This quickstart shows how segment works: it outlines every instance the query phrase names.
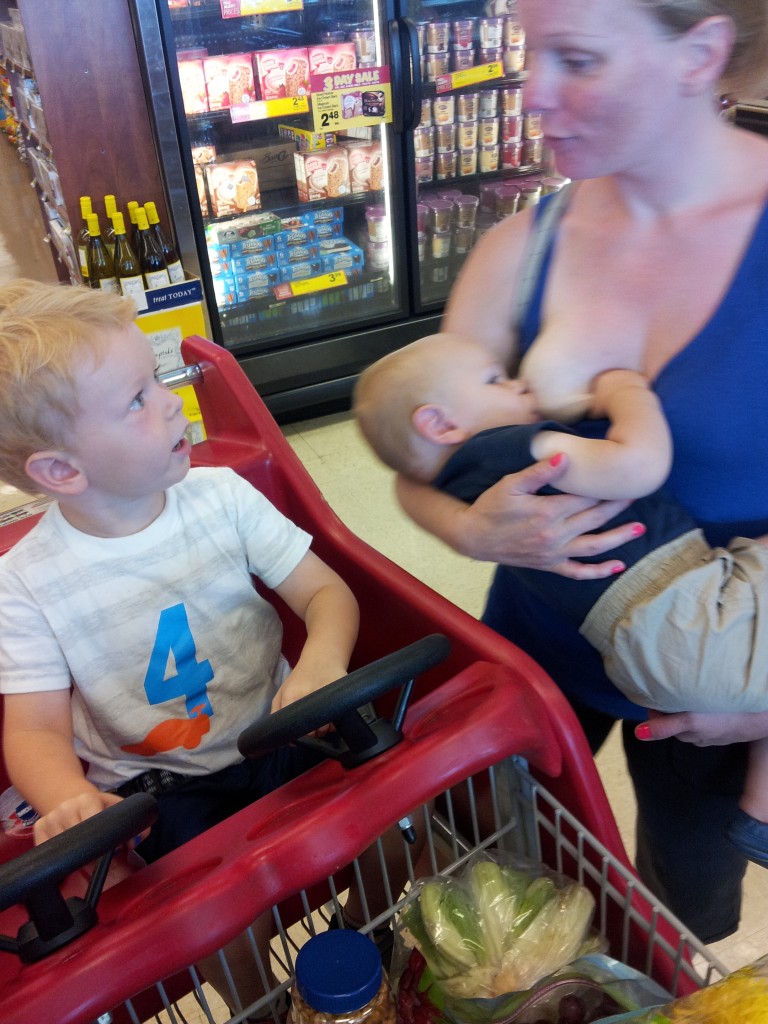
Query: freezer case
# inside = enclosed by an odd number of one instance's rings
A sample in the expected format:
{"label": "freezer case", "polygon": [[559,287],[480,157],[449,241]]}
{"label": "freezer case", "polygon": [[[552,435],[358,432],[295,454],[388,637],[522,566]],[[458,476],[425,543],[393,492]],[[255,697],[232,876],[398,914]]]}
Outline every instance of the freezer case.
{"label": "freezer case", "polygon": [[526,76],[525,32],[518,19],[516,0],[471,0],[459,4],[444,0],[405,0],[407,18],[416,31],[418,125],[407,137],[407,162],[416,193],[414,259],[419,268],[419,311],[441,309],[466,257],[482,235],[498,221],[537,203],[543,193],[560,188],[566,181],[553,170],[545,152],[540,114],[524,108],[523,87]]}
{"label": "freezer case", "polygon": [[275,415],[312,408],[318,402],[348,397],[354,375],[370,361],[427,330],[407,324],[411,309],[406,270],[408,232],[402,182],[403,91],[394,86],[402,77],[402,51],[394,18],[381,0],[196,0],[133,0],[134,21],[145,70],[157,141],[181,248],[198,264],[208,298],[213,338],[235,354]]}

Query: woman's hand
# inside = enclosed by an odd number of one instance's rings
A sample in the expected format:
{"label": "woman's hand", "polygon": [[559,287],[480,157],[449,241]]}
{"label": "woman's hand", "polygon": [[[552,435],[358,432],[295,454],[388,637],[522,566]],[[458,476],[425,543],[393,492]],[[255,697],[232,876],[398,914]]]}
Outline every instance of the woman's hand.
{"label": "woman's hand", "polygon": [[629,505],[628,501],[601,501],[568,495],[539,496],[536,492],[546,484],[556,484],[568,465],[567,455],[559,455],[507,476],[483,494],[471,505],[466,505],[431,488],[402,479],[398,479],[398,495],[407,513],[420,525],[439,537],[460,553],[479,560],[554,572],[575,579],[596,579],[608,577],[622,570],[625,564],[616,559],[586,564],[573,560],[577,557],[596,557],[639,536],[643,531],[642,524],[632,523],[598,534],[592,534]]}
{"label": "woman's hand", "polygon": [[636,738],[646,741],[660,740],[675,737],[680,740],[700,746],[725,745],[740,742],[747,742],[768,737],[768,712],[738,713],[702,713],[686,712],[667,714],[649,710],[649,721],[635,727]]}

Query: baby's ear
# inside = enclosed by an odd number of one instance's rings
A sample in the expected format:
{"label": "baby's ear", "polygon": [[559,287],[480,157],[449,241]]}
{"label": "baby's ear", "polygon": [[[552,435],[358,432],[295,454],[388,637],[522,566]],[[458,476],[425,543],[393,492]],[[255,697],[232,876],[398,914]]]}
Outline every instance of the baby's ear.
{"label": "baby's ear", "polygon": [[420,436],[433,443],[441,445],[450,445],[463,443],[469,436],[467,431],[457,425],[444,407],[434,404],[425,404],[417,408],[413,413],[411,419],[413,427]]}
{"label": "baby's ear", "polygon": [[73,497],[82,493],[87,486],[87,479],[84,473],[66,453],[59,451],[42,451],[34,453],[28,457],[25,466],[26,473],[41,491],[56,498]]}

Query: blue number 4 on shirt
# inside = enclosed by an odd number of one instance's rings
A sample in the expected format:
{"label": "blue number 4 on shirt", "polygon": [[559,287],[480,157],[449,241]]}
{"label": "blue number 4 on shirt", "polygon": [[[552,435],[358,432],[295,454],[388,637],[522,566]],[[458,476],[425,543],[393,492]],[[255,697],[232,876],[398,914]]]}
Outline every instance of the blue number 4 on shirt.
{"label": "blue number 4 on shirt", "polygon": [[[196,648],[184,605],[180,604],[161,611],[154,645],[145,677],[144,686],[148,701],[154,706],[184,695],[187,714],[191,718],[202,713],[212,717],[213,711],[207,693],[207,685],[215,676],[209,660],[199,662],[196,657]],[[166,677],[171,653],[175,662],[176,674]]]}

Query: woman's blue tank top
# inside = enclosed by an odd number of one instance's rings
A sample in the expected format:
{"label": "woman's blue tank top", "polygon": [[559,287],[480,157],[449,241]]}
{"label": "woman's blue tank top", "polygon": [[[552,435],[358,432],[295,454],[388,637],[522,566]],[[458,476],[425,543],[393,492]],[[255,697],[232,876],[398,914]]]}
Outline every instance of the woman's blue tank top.
{"label": "woman's blue tank top", "polygon": [[[768,533],[768,209],[766,205],[726,295],[707,324],[662,370],[654,385],[670,425],[675,449],[673,469],[665,487],[691,514],[713,544],[724,544],[737,535],[753,537]],[[551,610],[526,591],[526,570],[498,567],[482,620],[529,652],[567,692],[592,707],[620,717],[641,718],[645,714],[616,690],[603,673],[601,659],[586,641],[565,622],[553,621]],[[523,352],[538,335],[543,295],[555,241],[543,259],[537,285],[520,329]],[[596,437],[607,429],[605,421],[587,421],[574,429]]]}

